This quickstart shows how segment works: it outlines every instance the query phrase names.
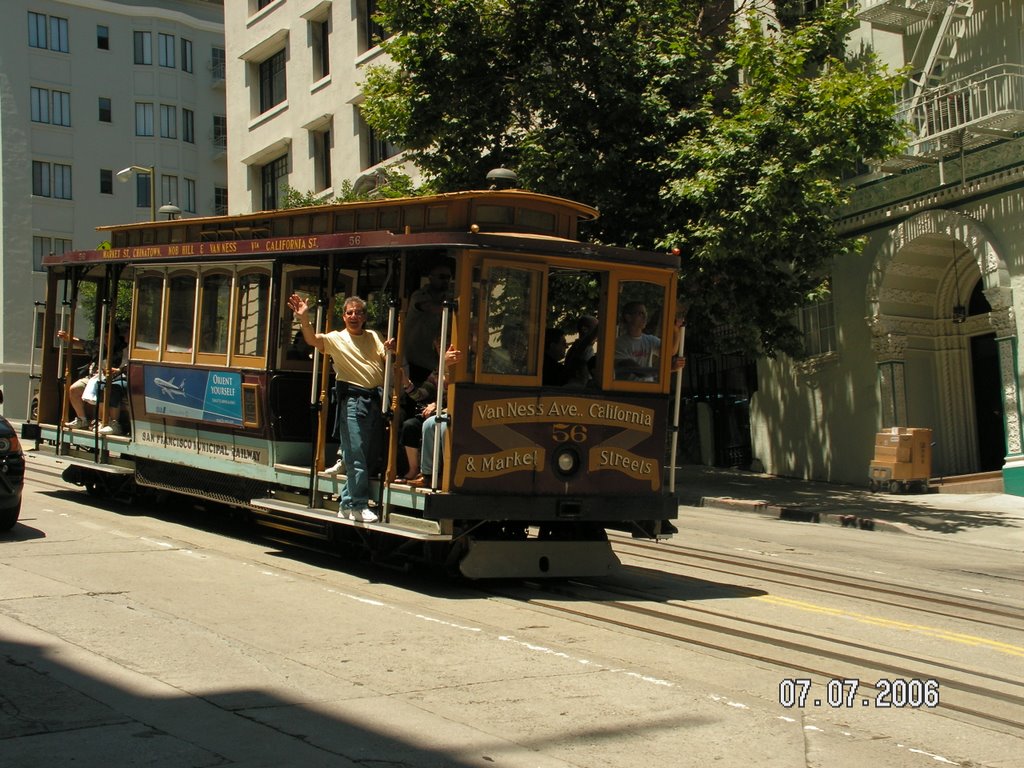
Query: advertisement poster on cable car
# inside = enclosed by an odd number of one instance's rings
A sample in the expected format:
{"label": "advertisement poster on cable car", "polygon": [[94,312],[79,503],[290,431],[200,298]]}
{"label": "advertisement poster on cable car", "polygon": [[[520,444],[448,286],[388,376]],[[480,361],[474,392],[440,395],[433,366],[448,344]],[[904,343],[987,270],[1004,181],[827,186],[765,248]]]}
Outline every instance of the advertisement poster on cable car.
{"label": "advertisement poster on cable car", "polygon": [[146,365],[144,371],[146,412],[152,415],[169,416],[236,425],[242,425],[242,394],[241,377],[240,373],[220,370],[209,371]]}

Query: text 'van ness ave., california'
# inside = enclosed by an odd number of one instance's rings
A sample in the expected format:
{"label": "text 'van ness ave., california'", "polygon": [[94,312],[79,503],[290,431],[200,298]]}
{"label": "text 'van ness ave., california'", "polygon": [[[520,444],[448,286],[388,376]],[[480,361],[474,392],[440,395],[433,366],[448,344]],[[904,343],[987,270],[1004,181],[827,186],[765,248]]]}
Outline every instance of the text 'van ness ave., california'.
{"label": "text 'van ness ave., california'", "polygon": [[538,398],[516,398],[476,402],[473,408],[473,427],[485,427],[491,424],[506,424],[518,422],[533,422],[554,419],[564,420],[571,419],[581,423],[619,425],[650,430],[654,422],[654,411],[649,408],[627,404],[614,403],[586,398],[542,397]]}

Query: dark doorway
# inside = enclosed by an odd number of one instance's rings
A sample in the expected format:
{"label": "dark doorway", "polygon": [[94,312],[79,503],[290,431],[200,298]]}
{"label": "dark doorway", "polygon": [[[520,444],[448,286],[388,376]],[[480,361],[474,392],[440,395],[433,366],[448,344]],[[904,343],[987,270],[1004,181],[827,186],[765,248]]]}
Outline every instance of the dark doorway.
{"label": "dark doorway", "polygon": [[971,363],[974,388],[974,403],[978,437],[979,471],[999,471],[1004,464],[1005,448],[1004,419],[997,344],[994,333],[971,338]]}

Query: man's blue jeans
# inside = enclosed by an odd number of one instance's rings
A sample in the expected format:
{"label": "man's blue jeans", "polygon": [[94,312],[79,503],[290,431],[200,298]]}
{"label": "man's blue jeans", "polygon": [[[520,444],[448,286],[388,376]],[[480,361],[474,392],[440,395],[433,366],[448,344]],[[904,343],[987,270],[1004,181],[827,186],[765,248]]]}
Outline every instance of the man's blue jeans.
{"label": "man's blue jeans", "polygon": [[345,465],[346,482],[341,492],[340,501],[342,509],[362,509],[367,507],[370,490],[370,474],[378,460],[382,425],[380,395],[355,394],[350,391],[341,397],[339,404],[338,432],[340,453]]}

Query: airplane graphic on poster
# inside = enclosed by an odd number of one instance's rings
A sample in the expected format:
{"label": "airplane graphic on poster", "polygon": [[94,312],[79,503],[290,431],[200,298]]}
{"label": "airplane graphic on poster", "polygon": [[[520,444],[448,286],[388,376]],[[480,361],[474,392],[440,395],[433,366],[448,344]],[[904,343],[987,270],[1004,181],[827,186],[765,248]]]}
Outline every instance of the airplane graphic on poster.
{"label": "airplane graphic on poster", "polygon": [[169,381],[158,377],[154,377],[153,382],[164,396],[174,398],[178,396],[185,397],[184,379],[181,384],[175,384],[173,376]]}

